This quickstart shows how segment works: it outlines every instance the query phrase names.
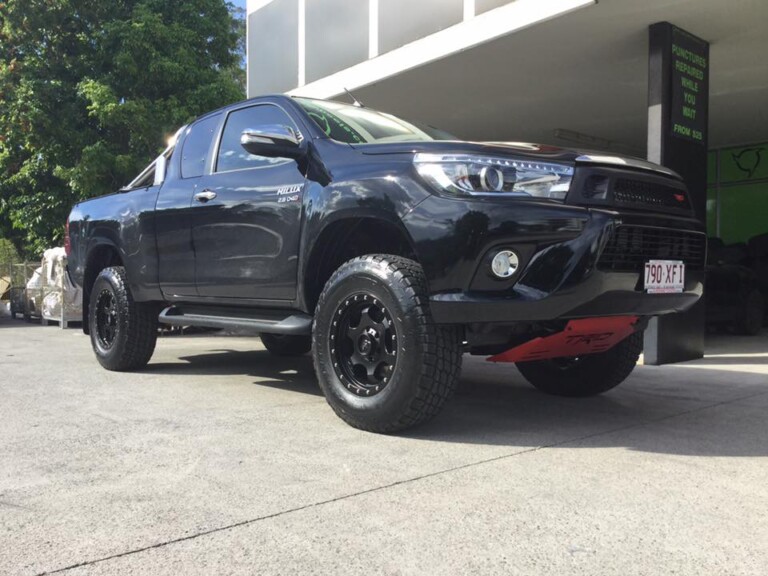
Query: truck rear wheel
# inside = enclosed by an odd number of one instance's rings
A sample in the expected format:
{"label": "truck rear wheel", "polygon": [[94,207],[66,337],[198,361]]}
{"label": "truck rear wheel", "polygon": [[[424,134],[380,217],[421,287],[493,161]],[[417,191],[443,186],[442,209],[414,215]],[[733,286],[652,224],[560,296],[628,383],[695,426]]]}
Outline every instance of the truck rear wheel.
{"label": "truck rear wheel", "polygon": [[273,355],[283,357],[291,357],[304,355],[311,350],[311,336],[295,335],[287,335],[263,333],[259,335],[265,348]]}
{"label": "truck rear wheel", "polygon": [[338,416],[353,427],[378,433],[392,433],[423,423],[436,415],[454,392],[461,367],[461,343],[458,328],[434,324],[429,310],[426,281],[421,266],[412,260],[392,255],[369,255],[350,260],[341,266],[327,282],[318,302],[313,328],[313,359],[318,380],[328,402]]}
{"label": "truck rear wheel", "polygon": [[114,371],[127,371],[143,367],[149,362],[156,344],[158,324],[157,309],[151,304],[135,302],[126,281],[124,267],[109,267],[100,272],[91,291],[89,314],[89,330],[93,349],[99,362],[104,368]]}
{"label": "truck rear wheel", "polygon": [[569,358],[558,358],[540,361],[518,362],[516,366],[523,376],[536,388],[548,394],[571,397],[585,397],[597,395],[616,387],[627,378],[636,365],[643,346],[643,332],[636,332],[605,352]]}

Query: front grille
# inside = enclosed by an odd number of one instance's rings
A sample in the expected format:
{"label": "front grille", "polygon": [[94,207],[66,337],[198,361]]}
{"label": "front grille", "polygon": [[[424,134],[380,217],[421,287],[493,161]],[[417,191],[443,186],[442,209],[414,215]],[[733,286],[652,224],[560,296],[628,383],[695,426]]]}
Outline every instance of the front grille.
{"label": "front grille", "polygon": [[641,271],[647,261],[652,259],[671,260],[682,260],[688,269],[700,269],[704,268],[706,249],[706,236],[701,233],[663,228],[641,226],[621,225],[615,229],[598,261],[598,268],[611,271],[634,272]]}
{"label": "front grille", "polygon": [[620,205],[644,207],[658,207],[678,209],[690,209],[690,204],[688,196],[684,189],[671,186],[656,182],[623,178],[616,178],[613,187],[613,196],[616,203]]}

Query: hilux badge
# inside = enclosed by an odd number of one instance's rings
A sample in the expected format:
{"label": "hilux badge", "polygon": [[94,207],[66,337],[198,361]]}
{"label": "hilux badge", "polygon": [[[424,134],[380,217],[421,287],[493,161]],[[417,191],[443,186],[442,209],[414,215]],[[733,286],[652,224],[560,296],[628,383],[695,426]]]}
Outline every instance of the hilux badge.
{"label": "hilux badge", "polygon": [[297,185],[283,186],[277,189],[278,203],[295,202],[299,200],[299,193],[303,186],[299,184]]}
{"label": "hilux badge", "polygon": [[277,189],[277,195],[280,196],[294,194],[300,192],[302,187],[301,185],[292,185],[290,186],[284,186]]}

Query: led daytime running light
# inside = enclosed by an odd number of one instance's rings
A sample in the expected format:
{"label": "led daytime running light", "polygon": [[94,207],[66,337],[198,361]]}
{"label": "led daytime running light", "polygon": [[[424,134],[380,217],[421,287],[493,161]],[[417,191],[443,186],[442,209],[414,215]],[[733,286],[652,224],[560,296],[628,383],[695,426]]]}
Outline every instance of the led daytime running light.
{"label": "led daytime running light", "polygon": [[473,164],[481,164],[491,166],[514,168],[520,170],[531,170],[551,172],[557,174],[573,176],[573,167],[564,164],[516,159],[510,159],[495,157],[487,157],[463,154],[457,155],[426,153],[417,153],[414,158],[414,163],[418,164],[427,163],[434,163],[441,164],[450,163]]}
{"label": "led daytime running light", "polygon": [[417,153],[414,157],[414,162],[417,172],[439,193],[445,193],[455,196],[502,196],[522,198],[542,198],[563,201],[568,192],[574,171],[573,166],[561,163],[519,158],[495,157],[483,155],[464,154]]}

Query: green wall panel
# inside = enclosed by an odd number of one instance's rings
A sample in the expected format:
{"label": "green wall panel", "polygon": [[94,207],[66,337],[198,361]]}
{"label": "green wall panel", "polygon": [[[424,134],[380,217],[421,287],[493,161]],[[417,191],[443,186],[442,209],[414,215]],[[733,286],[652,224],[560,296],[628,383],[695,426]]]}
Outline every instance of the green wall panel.
{"label": "green wall panel", "polygon": [[710,236],[717,236],[717,222],[719,213],[720,235],[726,244],[746,241],[753,236],[768,232],[768,143],[731,148],[710,152],[708,159],[707,230]]}
{"label": "green wall panel", "polygon": [[721,188],[720,195],[720,215],[721,236],[726,244],[747,241],[750,237],[768,232],[768,183],[755,183],[735,186],[729,186]]}
{"label": "green wall panel", "polygon": [[707,189],[706,214],[706,218],[707,234],[710,236],[717,236],[717,190],[714,186]]}
{"label": "green wall panel", "polygon": [[708,153],[707,176],[707,181],[710,186],[714,185],[717,181],[717,163],[718,155],[716,151],[711,151]]}
{"label": "green wall panel", "polygon": [[749,180],[768,179],[768,144],[720,150],[720,184]]}

